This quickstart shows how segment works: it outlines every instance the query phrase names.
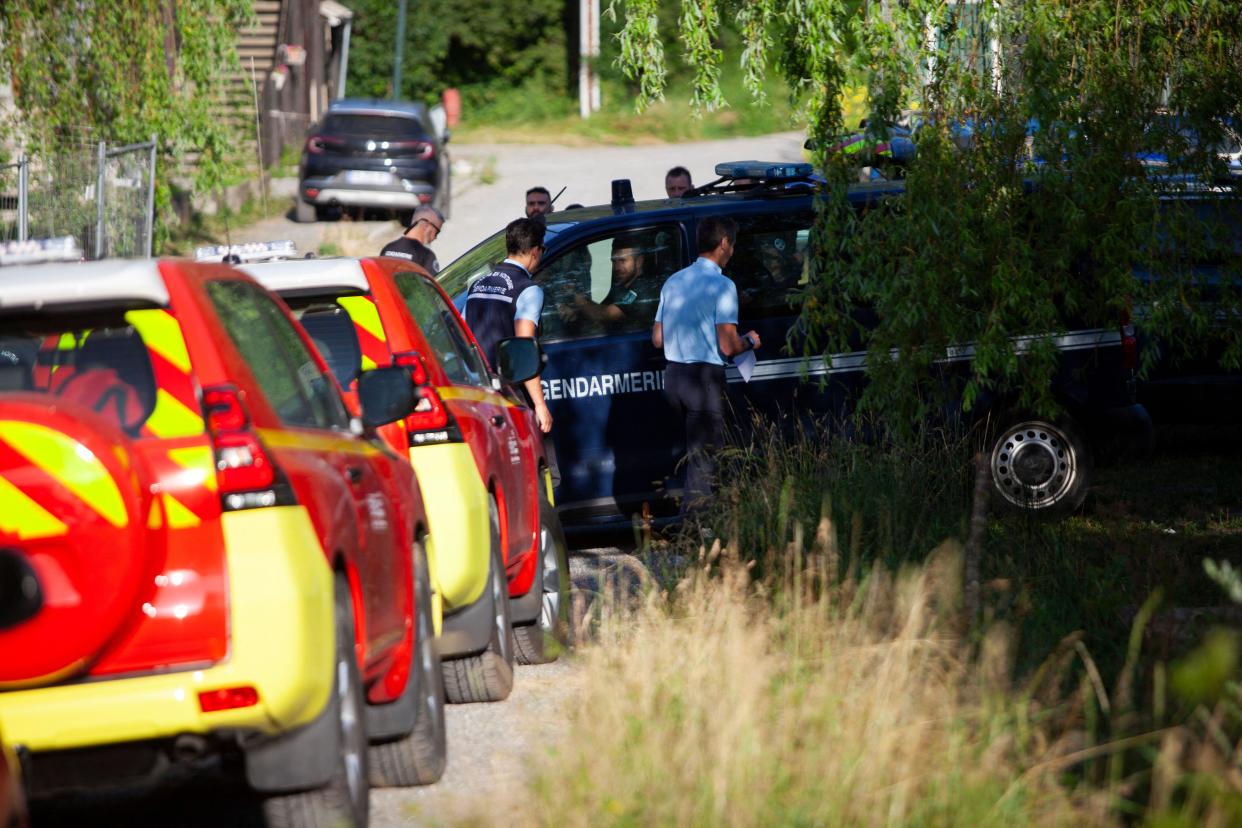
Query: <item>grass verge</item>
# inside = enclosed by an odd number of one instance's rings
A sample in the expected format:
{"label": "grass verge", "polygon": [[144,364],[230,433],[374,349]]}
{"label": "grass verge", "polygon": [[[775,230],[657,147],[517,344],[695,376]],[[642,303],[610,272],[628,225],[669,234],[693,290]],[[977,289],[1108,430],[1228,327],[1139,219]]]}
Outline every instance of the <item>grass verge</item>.
{"label": "grass verge", "polygon": [[[579,651],[586,686],[570,713],[573,737],[541,758],[531,791],[507,808],[490,802],[473,822],[541,825],[551,813],[564,825],[1102,825],[1221,826],[1242,824],[1242,712],[1237,635],[1221,630],[1187,636],[1169,653],[1150,652],[1162,603],[1226,600],[1207,579],[1190,577],[1205,552],[1237,559],[1237,463],[1191,450],[1103,474],[1089,511],[1054,527],[1013,518],[991,519],[986,537],[983,618],[972,622],[962,613],[961,537],[970,506],[963,444],[931,440],[915,447],[874,447],[811,432],[790,443],[773,433],[724,458],[726,487],[706,522],[732,543],[705,548],[691,532],[648,557],[664,569],[636,608],[604,611],[594,643]],[[1177,575],[1138,575],[1156,565],[1173,567]],[[1185,538],[1183,547],[1159,546],[1163,538]],[[1118,603],[1137,600],[1130,613],[1116,612]]]}

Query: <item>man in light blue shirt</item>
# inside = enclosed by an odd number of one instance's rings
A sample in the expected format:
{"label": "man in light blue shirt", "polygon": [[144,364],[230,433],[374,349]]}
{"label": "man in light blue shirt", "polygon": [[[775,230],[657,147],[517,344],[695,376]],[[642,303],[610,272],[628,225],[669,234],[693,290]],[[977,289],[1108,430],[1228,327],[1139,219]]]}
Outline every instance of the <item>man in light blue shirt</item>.
{"label": "man in light blue shirt", "polygon": [[681,506],[684,515],[711,495],[715,451],[723,444],[725,372],[726,360],[760,346],[759,334],[751,330],[743,337],[737,333],[738,305],[736,285],[721,271],[732,256],[738,228],[737,223],[728,217],[711,216],[700,221],[697,231],[698,260],[674,274],[663,285],[652,333],[652,344],[664,350],[667,361],[664,386],[669,401],[684,423],[687,452],[686,486]]}

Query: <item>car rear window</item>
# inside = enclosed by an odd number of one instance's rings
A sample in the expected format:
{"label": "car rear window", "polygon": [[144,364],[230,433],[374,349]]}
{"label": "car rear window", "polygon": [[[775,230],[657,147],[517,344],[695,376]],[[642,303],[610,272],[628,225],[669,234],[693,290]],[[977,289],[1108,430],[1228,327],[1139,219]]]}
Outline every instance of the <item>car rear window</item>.
{"label": "car rear window", "polygon": [[392,115],[340,114],[330,114],[325,119],[319,132],[326,134],[381,140],[425,138],[425,132],[420,122],[414,118]]}
{"label": "car rear window", "polygon": [[0,391],[27,391],[82,405],[93,410],[135,438],[174,439],[203,433],[204,424],[185,341],[178,321],[169,310],[153,309],[102,311],[61,316],[50,314],[7,319],[0,323]]}

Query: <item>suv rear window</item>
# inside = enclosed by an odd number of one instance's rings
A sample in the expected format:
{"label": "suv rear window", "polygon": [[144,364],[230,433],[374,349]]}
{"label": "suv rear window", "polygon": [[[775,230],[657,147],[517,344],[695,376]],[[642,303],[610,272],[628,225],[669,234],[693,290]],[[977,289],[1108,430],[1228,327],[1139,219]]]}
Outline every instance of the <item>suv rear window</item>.
{"label": "suv rear window", "polygon": [[319,132],[326,134],[381,140],[423,138],[426,134],[419,120],[407,117],[392,115],[340,114],[329,114],[324,120]]}
{"label": "suv rear window", "polygon": [[59,316],[40,315],[6,320],[0,326],[0,391],[22,391],[43,394],[91,408],[133,437],[179,438],[203,433],[204,425],[185,342],[177,319],[165,309],[105,311]]}

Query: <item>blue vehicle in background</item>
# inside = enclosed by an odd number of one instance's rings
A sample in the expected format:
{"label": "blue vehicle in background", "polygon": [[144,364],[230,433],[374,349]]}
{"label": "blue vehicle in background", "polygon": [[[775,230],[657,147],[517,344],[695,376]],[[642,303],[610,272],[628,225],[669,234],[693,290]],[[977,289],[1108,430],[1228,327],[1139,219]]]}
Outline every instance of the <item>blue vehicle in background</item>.
{"label": "blue vehicle in background", "polygon": [[[810,165],[742,162],[717,166],[720,179],[675,199],[634,203],[628,181],[615,182],[612,204],[552,214],[543,261],[535,278],[546,289],[541,338],[548,357],[542,385],[556,423],[553,432],[562,479],[556,497],[564,525],[576,529],[629,525],[635,514],[674,517],[682,481],[678,462],[684,451],[680,427],[663,394],[664,355],[650,344],[650,333],[663,281],[694,260],[697,223],[706,216],[726,214],[740,225],[734,256],[724,271],[738,286],[741,330],[756,329],[765,343],[750,383],[743,383],[735,367],[728,370],[728,395],[738,423],[750,422],[754,413],[783,424],[848,415],[864,384],[865,350],[804,359],[797,325],[799,292],[814,275],[810,245],[815,177]],[[1127,434],[1134,445],[1150,443],[1151,421],[1135,399],[1133,330],[1119,325],[1113,328],[1073,330],[1054,336],[1063,355],[1056,390],[1067,415],[1053,423],[1027,416],[995,400],[989,434],[994,486],[1000,498],[1017,507],[1058,514],[1077,508],[1085,498],[1092,471],[1092,448],[1099,441]],[[455,297],[505,256],[503,231],[482,242],[439,273],[444,288]],[[850,186],[849,199],[858,210],[903,193],[901,182],[878,181]],[[968,343],[945,354],[946,371],[966,367],[973,352]]]}

